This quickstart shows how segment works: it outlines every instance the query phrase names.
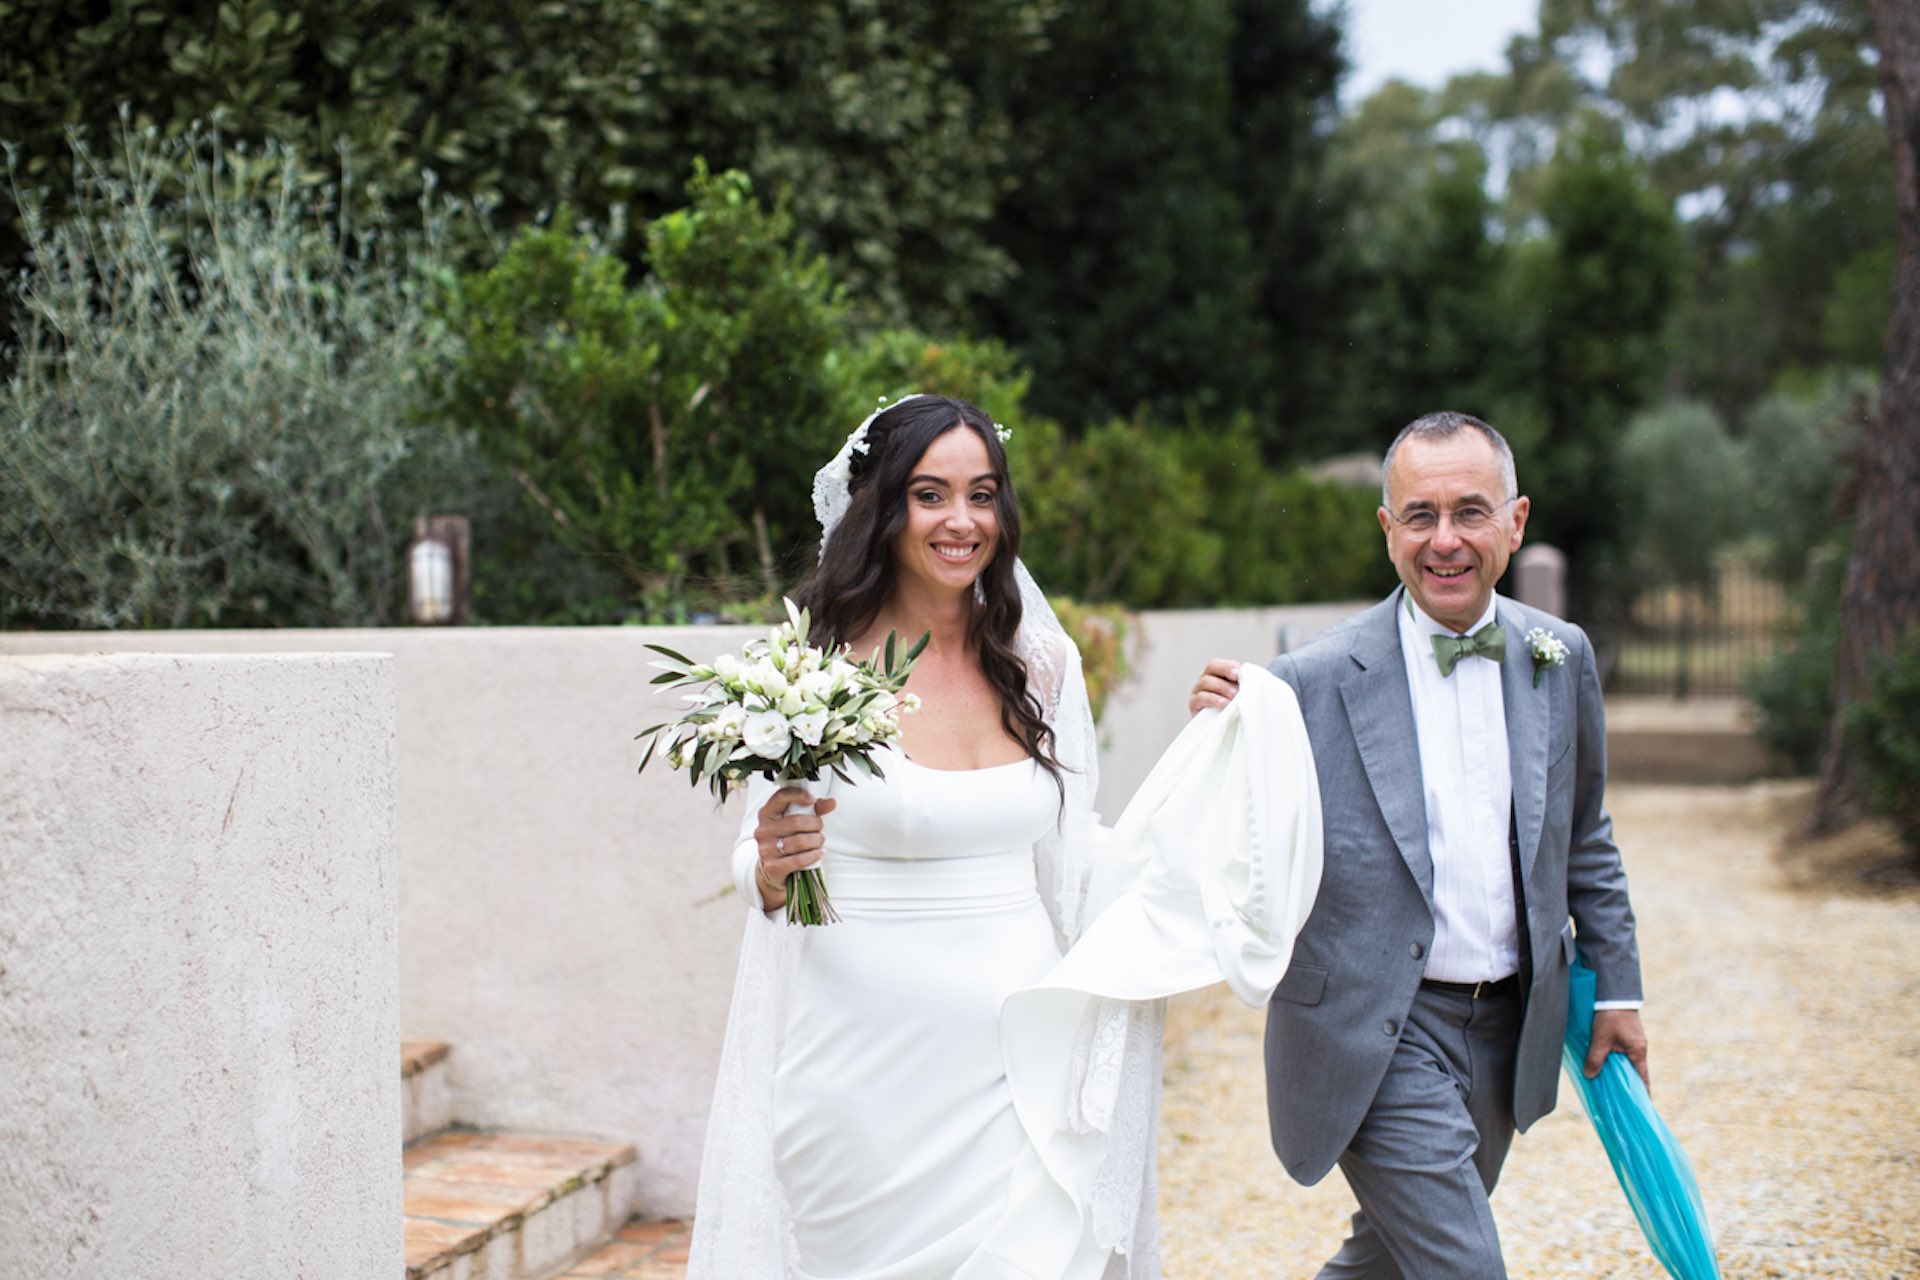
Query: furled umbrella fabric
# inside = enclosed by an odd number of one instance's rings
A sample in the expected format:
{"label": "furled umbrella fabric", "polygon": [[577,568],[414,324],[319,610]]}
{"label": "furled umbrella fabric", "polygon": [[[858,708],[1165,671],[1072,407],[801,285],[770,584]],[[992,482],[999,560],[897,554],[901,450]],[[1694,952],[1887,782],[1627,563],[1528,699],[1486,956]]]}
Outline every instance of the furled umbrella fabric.
{"label": "furled umbrella fabric", "polygon": [[1720,1273],[1706,1213],[1690,1160],[1652,1104],[1643,1082],[1624,1054],[1610,1053],[1597,1077],[1587,1079],[1583,1065],[1590,1047],[1595,997],[1595,974],[1581,962],[1572,967],[1567,1029],[1563,1045],[1563,1065],[1609,1157],[1617,1177],[1655,1256],[1675,1280],[1719,1280]]}

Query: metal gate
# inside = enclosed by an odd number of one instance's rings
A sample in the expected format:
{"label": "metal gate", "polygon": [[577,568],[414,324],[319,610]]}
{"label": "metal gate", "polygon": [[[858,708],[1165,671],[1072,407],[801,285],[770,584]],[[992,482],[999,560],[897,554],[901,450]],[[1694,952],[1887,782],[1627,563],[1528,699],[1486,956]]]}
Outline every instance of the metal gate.
{"label": "metal gate", "polygon": [[1713,590],[1705,591],[1668,587],[1644,593],[1633,602],[1624,625],[1615,632],[1617,646],[1606,688],[1611,693],[1676,697],[1744,695],[1749,673],[1771,659],[1784,645],[1799,615],[1787,591],[1778,583],[1739,563],[1725,565]]}

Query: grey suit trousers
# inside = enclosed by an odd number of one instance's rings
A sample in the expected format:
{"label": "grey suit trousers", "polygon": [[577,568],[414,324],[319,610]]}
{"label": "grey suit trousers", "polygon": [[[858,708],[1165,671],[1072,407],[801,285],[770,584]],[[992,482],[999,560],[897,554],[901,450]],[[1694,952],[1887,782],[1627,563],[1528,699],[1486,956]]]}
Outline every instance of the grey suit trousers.
{"label": "grey suit trousers", "polygon": [[1480,999],[1422,989],[1416,996],[1387,1073],[1361,1127],[1338,1163],[1359,1203],[1348,1240],[1318,1274],[1319,1280],[1504,1280],[1506,1273],[1489,1199],[1514,1135],[1511,1089],[1521,1006],[1518,992]]}

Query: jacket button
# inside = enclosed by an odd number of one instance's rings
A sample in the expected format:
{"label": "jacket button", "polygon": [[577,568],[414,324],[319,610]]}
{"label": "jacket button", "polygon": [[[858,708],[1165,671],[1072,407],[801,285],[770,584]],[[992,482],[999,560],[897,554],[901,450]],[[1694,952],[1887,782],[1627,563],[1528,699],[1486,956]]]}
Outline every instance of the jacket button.
{"label": "jacket button", "polygon": [[1409,952],[1410,956],[1417,960],[1422,958],[1424,954],[1424,947],[1419,942],[1415,942],[1410,945]]}
{"label": "jacket button", "polygon": [[1393,1037],[1397,1036],[1399,1029],[1398,1023],[1394,1020],[1389,1019],[1384,1022],[1383,1027],[1384,1034],[1389,1037]]}

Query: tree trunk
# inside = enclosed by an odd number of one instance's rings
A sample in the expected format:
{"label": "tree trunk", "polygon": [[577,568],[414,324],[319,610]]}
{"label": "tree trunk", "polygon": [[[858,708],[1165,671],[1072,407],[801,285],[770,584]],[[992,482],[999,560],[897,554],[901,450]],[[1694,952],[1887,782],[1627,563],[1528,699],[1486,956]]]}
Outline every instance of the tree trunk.
{"label": "tree trunk", "polygon": [[1920,7],[1911,0],[1873,0],[1899,215],[1898,255],[1879,409],[1864,439],[1854,540],[1843,589],[1840,654],[1835,683],[1835,700],[1810,827],[1816,832],[1832,829],[1850,817],[1849,762],[1841,714],[1857,694],[1875,656],[1891,648],[1908,629],[1920,624]]}

